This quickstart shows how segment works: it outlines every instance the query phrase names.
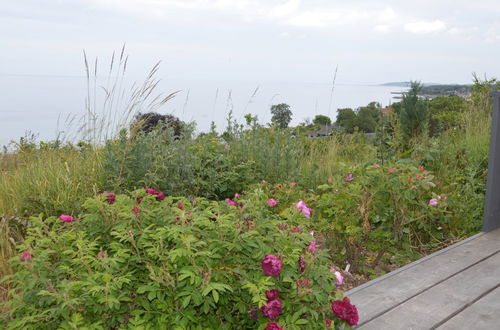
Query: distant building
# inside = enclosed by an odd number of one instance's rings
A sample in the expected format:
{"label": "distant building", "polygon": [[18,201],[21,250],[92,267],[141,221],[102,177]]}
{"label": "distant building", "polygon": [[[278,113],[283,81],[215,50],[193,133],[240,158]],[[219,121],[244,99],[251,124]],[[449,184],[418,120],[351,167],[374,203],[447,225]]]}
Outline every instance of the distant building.
{"label": "distant building", "polygon": [[329,125],[331,126],[324,125],[322,126],[321,126],[319,130],[313,130],[305,132],[304,135],[311,138],[322,138],[327,137],[331,135],[333,131],[339,131],[343,130],[343,128],[339,126],[335,125]]}

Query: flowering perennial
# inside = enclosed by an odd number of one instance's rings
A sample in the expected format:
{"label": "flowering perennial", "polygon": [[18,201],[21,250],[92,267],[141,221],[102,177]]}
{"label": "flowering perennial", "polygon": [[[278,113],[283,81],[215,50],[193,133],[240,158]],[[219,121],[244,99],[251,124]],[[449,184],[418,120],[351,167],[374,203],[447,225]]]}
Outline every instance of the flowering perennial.
{"label": "flowering perennial", "polygon": [[279,275],[281,272],[282,268],[282,264],[279,258],[273,255],[267,255],[262,261],[262,267],[263,271],[266,276],[271,276],[275,277]]}

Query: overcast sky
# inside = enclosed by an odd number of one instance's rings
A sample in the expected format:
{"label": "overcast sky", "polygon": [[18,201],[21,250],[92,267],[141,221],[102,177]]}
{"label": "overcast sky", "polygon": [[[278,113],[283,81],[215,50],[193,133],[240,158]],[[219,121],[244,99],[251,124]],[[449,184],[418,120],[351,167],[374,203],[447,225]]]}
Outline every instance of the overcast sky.
{"label": "overcast sky", "polygon": [[125,42],[130,56],[130,75],[142,74],[157,61],[162,60],[161,76],[174,79],[291,82],[326,82],[331,80],[335,66],[339,65],[338,83],[373,83],[414,79],[430,82],[448,82],[467,83],[471,81],[471,72],[500,77],[500,5],[497,0],[382,1],[370,0],[337,1],[333,0],[36,0],[0,0],[0,74],[82,75],[82,48],[91,56],[97,56],[103,61]]}

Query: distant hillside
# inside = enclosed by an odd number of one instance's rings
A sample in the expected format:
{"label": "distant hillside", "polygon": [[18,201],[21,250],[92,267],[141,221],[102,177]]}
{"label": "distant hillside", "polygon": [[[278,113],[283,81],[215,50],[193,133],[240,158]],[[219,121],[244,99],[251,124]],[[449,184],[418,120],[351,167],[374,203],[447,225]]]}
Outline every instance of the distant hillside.
{"label": "distant hillside", "polygon": [[426,85],[422,88],[421,93],[423,95],[432,97],[436,96],[451,95],[465,96],[469,95],[471,85],[447,84],[441,85]]}
{"label": "distant hillside", "polygon": [[[420,94],[425,97],[432,98],[437,96],[452,95],[456,95],[464,97],[469,95],[471,85],[451,84],[442,84],[428,83],[424,83]],[[403,87],[406,88],[410,87],[410,82],[390,82],[381,84],[381,86]]]}
{"label": "distant hillside", "polygon": [[381,86],[385,86],[402,87],[410,87],[410,82],[389,82],[381,84]]}

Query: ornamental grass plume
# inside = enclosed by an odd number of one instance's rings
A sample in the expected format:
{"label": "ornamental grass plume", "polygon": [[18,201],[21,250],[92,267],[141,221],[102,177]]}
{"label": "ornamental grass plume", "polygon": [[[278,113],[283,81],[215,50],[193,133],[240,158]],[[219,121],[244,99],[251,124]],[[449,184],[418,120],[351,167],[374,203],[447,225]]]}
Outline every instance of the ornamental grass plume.
{"label": "ornamental grass plume", "polygon": [[278,276],[281,272],[282,268],[282,264],[278,257],[277,257],[273,255],[266,255],[262,261],[262,268],[265,275],[274,277]]}
{"label": "ornamental grass plume", "polygon": [[354,326],[358,324],[359,318],[358,312],[356,307],[350,303],[349,297],[344,297],[344,300],[338,300],[334,301],[331,305],[332,311],[337,318],[347,321],[350,326]]}
{"label": "ornamental grass plume", "polygon": [[74,221],[75,220],[73,216],[65,214],[61,214],[59,218],[62,221],[66,223],[69,223]]}

